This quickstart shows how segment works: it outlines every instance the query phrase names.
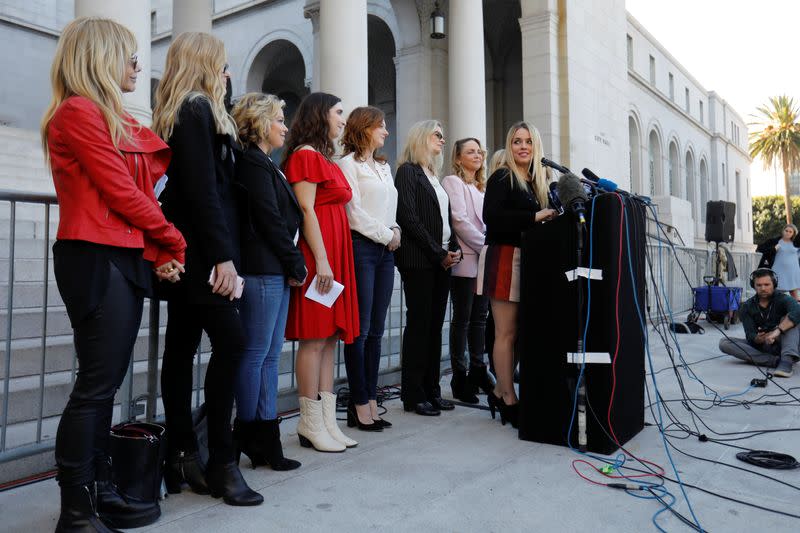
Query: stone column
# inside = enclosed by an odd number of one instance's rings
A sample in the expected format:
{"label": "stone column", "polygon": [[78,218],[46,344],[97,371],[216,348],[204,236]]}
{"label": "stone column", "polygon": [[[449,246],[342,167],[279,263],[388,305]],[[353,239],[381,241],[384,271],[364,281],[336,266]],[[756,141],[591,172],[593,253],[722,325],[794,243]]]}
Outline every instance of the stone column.
{"label": "stone column", "polygon": [[137,55],[139,64],[142,68],[137,80],[137,89],[132,93],[125,94],[124,98],[126,110],[143,124],[149,126],[151,122],[150,91],[151,67],[151,33],[150,20],[151,0],[139,0],[135,2],[124,0],[75,0],[75,17],[95,16],[113,19],[131,30],[135,35],[138,45]]}
{"label": "stone column", "polygon": [[172,31],[173,38],[181,33],[189,31],[194,32],[203,32],[210,33],[212,28],[212,17],[213,11],[212,0],[173,0]]}
{"label": "stone column", "polygon": [[561,154],[561,99],[559,77],[558,38],[558,26],[559,22],[557,0],[531,0],[522,3],[522,11],[520,21],[522,44],[522,58],[523,112],[525,120],[533,124],[541,133],[545,154],[552,159],[569,165],[569,153]]}
{"label": "stone column", "polygon": [[481,140],[482,145],[486,147],[486,99],[482,0],[460,0],[449,3],[448,38],[449,43],[448,56],[449,84],[449,127],[448,138],[452,141],[466,137],[475,137]]}
{"label": "stone column", "polygon": [[315,72],[317,61],[319,65],[319,90],[333,94],[341,98],[346,113],[356,107],[368,104],[368,57],[367,0],[339,0],[335,2],[323,1],[319,3],[319,54],[315,59]]}

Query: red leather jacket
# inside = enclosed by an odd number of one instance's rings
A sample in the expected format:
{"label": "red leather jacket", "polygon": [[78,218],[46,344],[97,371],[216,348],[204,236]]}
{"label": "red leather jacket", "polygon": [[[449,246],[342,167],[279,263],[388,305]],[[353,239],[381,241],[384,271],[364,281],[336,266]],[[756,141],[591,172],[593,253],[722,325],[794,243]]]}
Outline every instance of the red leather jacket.
{"label": "red leather jacket", "polygon": [[166,171],[171,155],[170,148],[147,127],[132,128],[132,142],[120,141],[118,151],[113,145],[109,129],[98,106],[85,97],[73,96],[66,99],[58,108],[48,128],[48,143],[52,174],[59,205],[59,223],[57,238],[86,241],[125,248],[144,248],[143,257],[158,266],[174,258],[184,264],[186,243],[177,228],[166,220],[154,195],[154,184]]}

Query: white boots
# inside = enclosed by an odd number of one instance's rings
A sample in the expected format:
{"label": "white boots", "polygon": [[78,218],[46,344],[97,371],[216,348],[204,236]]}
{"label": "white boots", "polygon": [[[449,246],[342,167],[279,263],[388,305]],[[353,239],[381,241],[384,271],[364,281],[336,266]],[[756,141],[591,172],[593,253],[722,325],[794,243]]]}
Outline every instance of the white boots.
{"label": "white boots", "polygon": [[358,442],[346,436],[338,427],[336,415],[336,395],[330,392],[322,392],[321,390],[320,395],[323,407],[323,418],[325,426],[328,432],[335,440],[349,448],[357,446]]}
{"label": "white boots", "polygon": [[344,452],[346,448],[345,444],[341,443],[333,437],[326,428],[323,412],[323,400],[312,400],[301,395],[299,398],[300,414],[300,419],[297,426],[297,431],[300,443],[304,447],[313,447],[315,450],[323,452]]}

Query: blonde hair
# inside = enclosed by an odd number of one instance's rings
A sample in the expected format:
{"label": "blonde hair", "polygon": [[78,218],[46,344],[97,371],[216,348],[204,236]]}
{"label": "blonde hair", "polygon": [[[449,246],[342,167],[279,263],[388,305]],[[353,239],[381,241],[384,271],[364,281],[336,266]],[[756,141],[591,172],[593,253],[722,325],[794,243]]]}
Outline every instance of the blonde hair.
{"label": "blonde hair", "polygon": [[285,106],[285,102],[275,95],[256,92],[251,92],[242,96],[235,105],[232,111],[232,116],[237,125],[239,141],[246,147],[257,144],[262,141],[266,142],[272,121],[276,120],[280,112]]}
{"label": "blonde hair", "polygon": [[495,171],[504,166],[505,153],[505,149],[497,149],[493,154],[490,161],[488,173],[490,177]]}
{"label": "blonde hair", "polygon": [[167,51],[165,69],[156,93],[152,130],[165,141],[171,137],[181,106],[186,102],[201,98],[207,99],[210,105],[217,133],[236,137],[236,124],[226,110],[224,102],[226,85],[221,76],[225,63],[225,51],[223,42],[210,34],[199,32],[185,32],[175,38]]}
{"label": "blonde hair", "polygon": [[429,147],[429,138],[433,133],[437,127],[442,128],[441,123],[435,120],[425,120],[413,124],[409,130],[406,140],[406,143],[401,155],[398,160],[398,165],[408,162],[419,165],[430,170],[437,176],[441,170],[443,161],[443,155],[433,155]]}
{"label": "blonde hair", "polygon": [[94,17],[80,17],[67,24],[59,39],[50,72],[52,97],[41,123],[41,140],[46,159],[49,165],[48,136],[49,126],[59,106],[70,96],[82,96],[92,101],[100,110],[108,126],[115,149],[122,138],[128,141],[132,139],[128,129],[135,126],[123,108],[121,83],[124,77],[127,63],[136,52],[137,44],[134,34],[127,28],[109,19]]}
{"label": "blonde hair", "polygon": [[[549,174],[541,162],[543,155],[543,148],[540,134],[534,126],[524,121],[520,121],[512,125],[507,134],[504,158],[504,166],[509,169],[512,177],[511,186],[517,186],[523,190],[530,181],[534,195],[542,208],[548,206],[548,186]],[[512,145],[515,134],[519,129],[525,129],[530,133],[532,142],[532,158],[527,168],[520,168],[516,163],[513,156]]]}
{"label": "blonde hair", "polygon": [[486,177],[486,152],[483,148],[479,139],[472,137],[457,140],[453,146],[451,162],[454,174],[466,182],[466,175],[462,166],[459,160],[465,144],[469,142],[476,142],[482,155],[482,165],[476,170],[474,178],[474,183],[477,189],[482,192],[485,191]]}
{"label": "blonde hair", "polygon": [[784,231],[788,228],[790,228],[793,230],[793,234],[792,239],[796,238],[798,235],[798,229],[796,225],[792,223],[790,223],[785,225],[782,231]]}

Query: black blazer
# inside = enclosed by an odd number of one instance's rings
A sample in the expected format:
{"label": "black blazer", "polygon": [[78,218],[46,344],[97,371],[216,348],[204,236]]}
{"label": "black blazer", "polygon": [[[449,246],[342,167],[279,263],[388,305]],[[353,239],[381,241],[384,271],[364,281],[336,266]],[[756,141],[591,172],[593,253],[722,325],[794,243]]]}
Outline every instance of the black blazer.
{"label": "black blazer", "polygon": [[520,247],[522,233],[534,226],[535,215],[541,208],[539,203],[529,186],[521,190],[515,182],[512,188],[512,179],[511,172],[504,167],[494,172],[487,182],[484,199],[483,214],[483,219],[486,226],[486,235],[485,244],[504,244]]}
{"label": "black blazer", "polygon": [[[762,255],[759,263],[758,268],[772,268],[777,251],[775,250],[775,246],[779,243],[782,238],[782,235],[769,239],[761,243],[756,249],[756,253],[761,253]],[[794,246],[800,247],[800,234],[794,238]]]}
{"label": "black blazer", "polygon": [[232,260],[239,270],[239,224],[237,212],[236,185],[234,181],[234,154],[231,136],[217,133],[209,102],[201,97],[184,103],[179,111],[178,118],[168,143],[172,150],[172,158],[167,171],[168,181],[161,198],[163,211],[167,219],[175,224],[187,240],[186,271],[178,285],[187,292],[191,303],[228,304],[229,299],[212,293],[208,280],[212,269],[216,264]]}
{"label": "black blazer", "polygon": [[242,188],[241,203],[239,207],[241,230],[241,264],[243,273],[254,275],[282,275],[302,281],[306,273],[305,261],[301,252],[294,243],[294,238],[302,223],[303,215],[292,188],[269,157],[256,146],[250,146],[246,151],[240,152],[236,164],[236,179]]}
{"label": "black blazer", "polygon": [[[443,228],[441,213],[436,193],[428,178],[419,164],[404,163],[397,169],[395,183],[398,193],[397,221],[401,229],[401,245],[395,252],[395,263],[400,270],[441,268],[441,262],[447,255],[447,251],[443,249],[441,239]],[[460,250],[453,228],[451,214],[448,206],[451,231],[449,246],[450,251]]]}

